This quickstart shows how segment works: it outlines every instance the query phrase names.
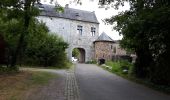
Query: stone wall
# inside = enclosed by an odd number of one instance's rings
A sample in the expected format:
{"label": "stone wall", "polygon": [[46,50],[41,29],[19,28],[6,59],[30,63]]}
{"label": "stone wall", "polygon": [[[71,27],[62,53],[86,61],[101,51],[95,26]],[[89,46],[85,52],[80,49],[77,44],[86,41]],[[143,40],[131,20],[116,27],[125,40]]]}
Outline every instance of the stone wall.
{"label": "stone wall", "polygon": [[95,47],[95,59],[97,60],[103,58],[106,60],[111,60],[113,52],[113,42],[107,41],[97,41],[94,43]]}
{"label": "stone wall", "polygon": [[125,50],[122,48],[120,46],[119,42],[115,42],[117,43],[113,43],[113,46],[116,50],[116,52],[113,52],[113,55],[126,55],[127,54]]}
{"label": "stone wall", "polygon": [[[99,35],[99,24],[95,23],[86,22],[73,20],[61,18],[51,17],[44,16],[40,16],[36,18],[40,21],[43,21],[48,27],[50,31],[51,32],[60,36],[68,43],[69,43],[69,48],[67,50],[67,55],[70,60],[71,60],[72,54],[72,50],[75,48],[83,48],[85,51],[85,61],[89,61],[93,59],[94,58],[94,54],[93,41],[95,41]],[[82,36],[77,31],[77,26],[79,25],[83,26]],[[91,27],[95,27],[96,28],[96,32],[95,36],[91,36]]]}
{"label": "stone wall", "polygon": [[110,41],[96,41],[94,42],[95,52],[95,59],[97,60],[103,58],[106,60],[112,60],[112,56],[117,56],[118,54],[118,56],[125,55],[126,55],[126,51],[120,47],[119,43],[117,43]]}

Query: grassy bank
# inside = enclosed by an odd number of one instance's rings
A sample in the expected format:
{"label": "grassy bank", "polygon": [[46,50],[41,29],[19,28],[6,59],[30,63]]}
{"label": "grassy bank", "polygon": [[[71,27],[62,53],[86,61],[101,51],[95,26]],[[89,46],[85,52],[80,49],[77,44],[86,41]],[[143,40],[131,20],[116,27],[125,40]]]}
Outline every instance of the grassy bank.
{"label": "grassy bank", "polygon": [[48,84],[48,82],[52,79],[56,77],[56,75],[54,74],[49,73],[45,72],[37,72],[39,71],[33,72],[23,71],[18,73],[12,74],[8,74],[0,75],[0,100],[22,100],[21,98],[23,97],[26,92],[31,90],[36,89],[41,86]]}
{"label": "grassy bank", "polygon": [[47,67],[36,65],[38,66],[34,65],[23,65],[19,67],[23,68],[21,67],[26,68],[36,68],[49,69],[68,69],[73,65],[72,62],[68,62],[70,61],[66,62],[65,61],[65,65],[61,65],[51,66],[45,66]]}
{"label": "grassy bank", "polygon": [[[136,78],[133,74],[133,64],[130,63],[126,61],[119,61],[117,62],[107,61],[106,64],[107,65],[102,67],[109,71],[116,74],[117,75],[129,80],[133,81],[134,82],[142,84],[153,89],[163,92],[167,94],[170,94],[170,87],[168,86],[164,86],[155,84],[151,82],[147,79],[142,79]],[[108,66],[110,67],[105,67]]]}

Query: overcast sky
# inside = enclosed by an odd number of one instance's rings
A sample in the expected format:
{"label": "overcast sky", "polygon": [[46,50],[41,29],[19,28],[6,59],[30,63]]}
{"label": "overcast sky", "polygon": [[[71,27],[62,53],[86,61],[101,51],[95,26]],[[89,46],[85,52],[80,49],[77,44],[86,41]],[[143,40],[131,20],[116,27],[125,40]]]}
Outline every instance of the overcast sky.
{"label": "overcast sky", "polygon": [[[127,4],[125,4],[125,6],[120,8],[119,10],[116,10],[112,8],[110,8],[107,10],[106,10],[103,8],[99,8],[98,1],[99,0],[80,0],[82,1],[82,5],[77,4],[73,2],[75,0],[57,0],[57,2],[62,6],[66,6],[64,5],[69,4],[69,7],[72,8],[84,10],[89,11],[95,11],[96,16],[99,22],[100,22],[99,27],[99,33],[100,35],[103,31],[104,32],[110,36],[113,40],[119,40],[123,37],[118,35],[120,34],[114,30],[113,30],[111,25],[105,25],[102,20],[106,18],[109,18],[114,15],[118,14],[118,12],[127,10],[129,9],[129,5]],[[44,3],[49,4],[49,1],[51,0],[41,0],[43,4]],[[53,5],[55,1],[56,0],[54,0]],[[92,1],[94,2],[89,2]]]}

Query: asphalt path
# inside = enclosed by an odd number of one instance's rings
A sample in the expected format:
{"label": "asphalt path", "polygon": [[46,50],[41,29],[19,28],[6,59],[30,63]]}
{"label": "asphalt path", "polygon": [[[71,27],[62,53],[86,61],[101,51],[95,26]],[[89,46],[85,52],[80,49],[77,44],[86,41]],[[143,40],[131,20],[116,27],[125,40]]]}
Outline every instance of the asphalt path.
{"label": "asphalt path", "polygon": [[80,100],[170,100],[170,95],[167,95],[151,89],[139,84],[129,81],[111,73],[95,65],[89,64],[76,64],[75,73],[77,81],[77,82],[79,88]]}

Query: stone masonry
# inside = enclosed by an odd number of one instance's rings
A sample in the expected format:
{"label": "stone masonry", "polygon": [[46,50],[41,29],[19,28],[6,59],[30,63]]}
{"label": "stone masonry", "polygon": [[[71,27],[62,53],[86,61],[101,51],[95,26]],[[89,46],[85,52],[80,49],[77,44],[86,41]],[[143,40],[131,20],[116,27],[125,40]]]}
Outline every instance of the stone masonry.
{"label": "stone masonry", "polygon": [[111,60],[112,59],[113,49],[113,43],[109,41],[97,41],[99,42],[95,42],[95,56],[96,60],[103,58],[106,60]]}
{"label": "stone masonry", "polygon": [[107,34],[103,32],[98,38],[98,39],[94,41],[95,58],[97,60],[98,60],[102,58],[104,58],[106,60],[112,60],[112,56],[117,56],[118,54],[118,56],[122,55],[126,55],[126,51],[120,47],[119,42],[120,41],[115,41],[110,38]]}
{"label": "stone masonry", "polygon": [[[89,61],[93,59],[94,59],[94,52],[93,43],[97,38],[99,35],[99,23],[97,20],[95,13],[93,12],[86,11],[74,9],[66,7],[65,8],[63,13],[58,13],[55,11],[54,10],[54,6],[45,5],[41,5],[41,8],[43,8],[42,13],[41,15],[37,17],[38,20],[44,22],[49,29],[51,33],[56,34],[62,37],[68,44],[69,42],[69,47],[67,50],[67,55],[70,60],[71,60],[72,56],[72,50],[75,48],[80,48],[84,50],[85,50],[85,61]],[[79,32],[78,27],[79,26],[83,27],[82,28],[81,33]],[[92,28],[94,28],[95,34],[92,34]]]}

